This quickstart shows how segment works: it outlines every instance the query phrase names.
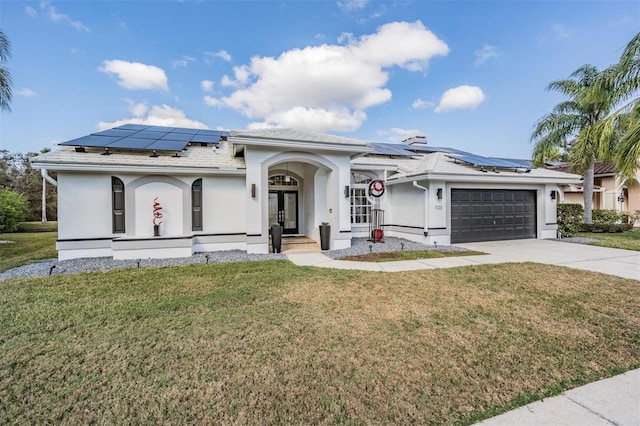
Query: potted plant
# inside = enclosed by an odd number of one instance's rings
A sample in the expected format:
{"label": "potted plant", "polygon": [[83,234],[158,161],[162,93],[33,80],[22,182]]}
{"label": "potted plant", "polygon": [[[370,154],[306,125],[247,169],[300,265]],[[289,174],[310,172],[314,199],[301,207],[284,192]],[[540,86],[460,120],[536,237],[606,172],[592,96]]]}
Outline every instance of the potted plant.
{"label": "potted plant", "polygon": [[281,253],[282,228],[280,227],[279,223],[275,223],[271,225],[270,231],[272,243],[272,247],[273,253]]}
{"label": "potted plant", "polygon": [[329,223],[327,222],[322,222],[320,226],[319,225],[321,250],[329,250],[330,248],[330,242],[331,228]]}

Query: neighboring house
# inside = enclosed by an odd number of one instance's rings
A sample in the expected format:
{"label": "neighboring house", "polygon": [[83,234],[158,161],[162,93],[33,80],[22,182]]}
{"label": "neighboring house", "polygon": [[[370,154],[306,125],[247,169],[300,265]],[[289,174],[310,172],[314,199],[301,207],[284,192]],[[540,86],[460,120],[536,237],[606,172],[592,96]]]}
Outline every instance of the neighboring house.
{"label": "neighboring house", "polygon": [[[594,176],[593,205],[593,209],[606,209],[633,214],[636,210],[640,210],[640,167],[636,172],[635,180],[634,178],[631,183],[625,183],[616,172],[614,165],[597,161],[594,166]],[[560,203],[572,203],[579,204],[584,206],[583,190],[582,183],[576,184],[567,184],[560,186]],[[564,163],[558,165],[548,166],[546,167],[552,170],[564,172],[571,172],[571,165]]]}
{"label": "neighboring house", "polygon": [[[60,259],[101,256],[123,259],[190,256],[194,252],[240,249],[252,253],[269,252],[269,226],[278,222],[286,235],[302,235],[319,240],[318,226],[324,221],[331,224],[331,250],[349,247],[353,237],[370,237],[372,228],[383,228],[385,234],[423,243],[446,245],[460,242],[528,238],[556,238],[556,191],[559,186],[579,183],[579,176],[541,168],[531,168],[530,163],[482,157],[451,149],[427,146],[425,138],[412,138],[404,144],[384,144],[289,129],[250,130],[225,132],[128,124],[60,144],[60,149],[32,158],[32,167],[58,172],[58,249]],[[153,218],[159,223],[159,236],[154,236]],[[154,218],[154,208],[163,216]],[[370,191],[374,180],[377,192]]]}

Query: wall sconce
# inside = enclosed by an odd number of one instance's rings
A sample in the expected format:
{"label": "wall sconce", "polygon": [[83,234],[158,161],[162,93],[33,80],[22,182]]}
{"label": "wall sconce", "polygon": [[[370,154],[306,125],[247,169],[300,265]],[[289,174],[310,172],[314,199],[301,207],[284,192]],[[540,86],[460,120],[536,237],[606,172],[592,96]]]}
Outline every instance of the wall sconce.
{"label": "wall sconce", "polygon": [[551,190],[550,194],[550,198],[553,200],[555,200],[557,196],[557,191],[555,190]]}
{"label": "wall sconce", "polygon": [[624,195],[622,194],[620,194],[617,198],[618,202],[623,203],[624,203],[625,199]]}
{"label": "wall sconce", "polygon": [[256,184],[251,184],[251,196],[252,198],[256,198]]}
{"label": "wall sconce", "polygon": [[438,188],[436,193],[437,197],[438,200],[442,200],[443,195],[443,191],[442,188]]}
{"label": "wall sconce", "polygon": [[344,187],[344,196],[345,198],[349,198],[350,196],[350,188],[348,185]]}

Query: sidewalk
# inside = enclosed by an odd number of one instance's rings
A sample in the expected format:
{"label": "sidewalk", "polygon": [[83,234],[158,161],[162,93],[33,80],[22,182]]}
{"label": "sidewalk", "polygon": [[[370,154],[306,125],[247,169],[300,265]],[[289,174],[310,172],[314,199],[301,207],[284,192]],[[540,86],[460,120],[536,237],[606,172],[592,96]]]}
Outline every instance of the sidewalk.
{"label": "sidewalk", "polygon": [[640,425],[640,369],[636,369],[617,376],[591,383],[565,392],[560,395],[532,403],[478,423],[483,426],[516,425],[604,425],[635,426]]}
{"label": "sidewalk", "polygon": [[[621,277],[640,280],[640,252],[541,240],[509,241],[465,244],[461,246],[469,249],[487,253],[482,255],[388,262],[365,262],[334,260],[321,253],[291,253],[286,256],[296,265],[330,268],[390,272],[431,269],[472,265],[530,261],[604,273]],[[485,426],[509,425],[601,425],[640,426],[640,368],[617,376],[599,381],[567,391],[558,396],[541,400],[478,423]]]}

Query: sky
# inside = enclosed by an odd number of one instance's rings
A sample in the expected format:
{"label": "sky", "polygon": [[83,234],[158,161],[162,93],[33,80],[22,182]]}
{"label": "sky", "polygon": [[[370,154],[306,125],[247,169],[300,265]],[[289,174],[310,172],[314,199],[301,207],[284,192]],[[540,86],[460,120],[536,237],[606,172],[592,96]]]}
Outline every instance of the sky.
{"label": "sky", "polygon": [[126,123],[233,130],[279,127],[297,128],[372,141],[397,143],[414,135],[426,135],[429,145],[450,147],[492,157],[531,158],[531,128],[563,98],[545,89],[552,80],[564,79],[585,63],[602,69],[617,62],[624,47],[640,29],[640,1],[431,1],[427,0],[251,1],[25,1],[3,0],[0,4],[0,27],[12,43],[12,56],[3,65],[10,69],[15,87],[10,111],[0,112],[0,149],[12,152],[36,152],[65,141]]}

